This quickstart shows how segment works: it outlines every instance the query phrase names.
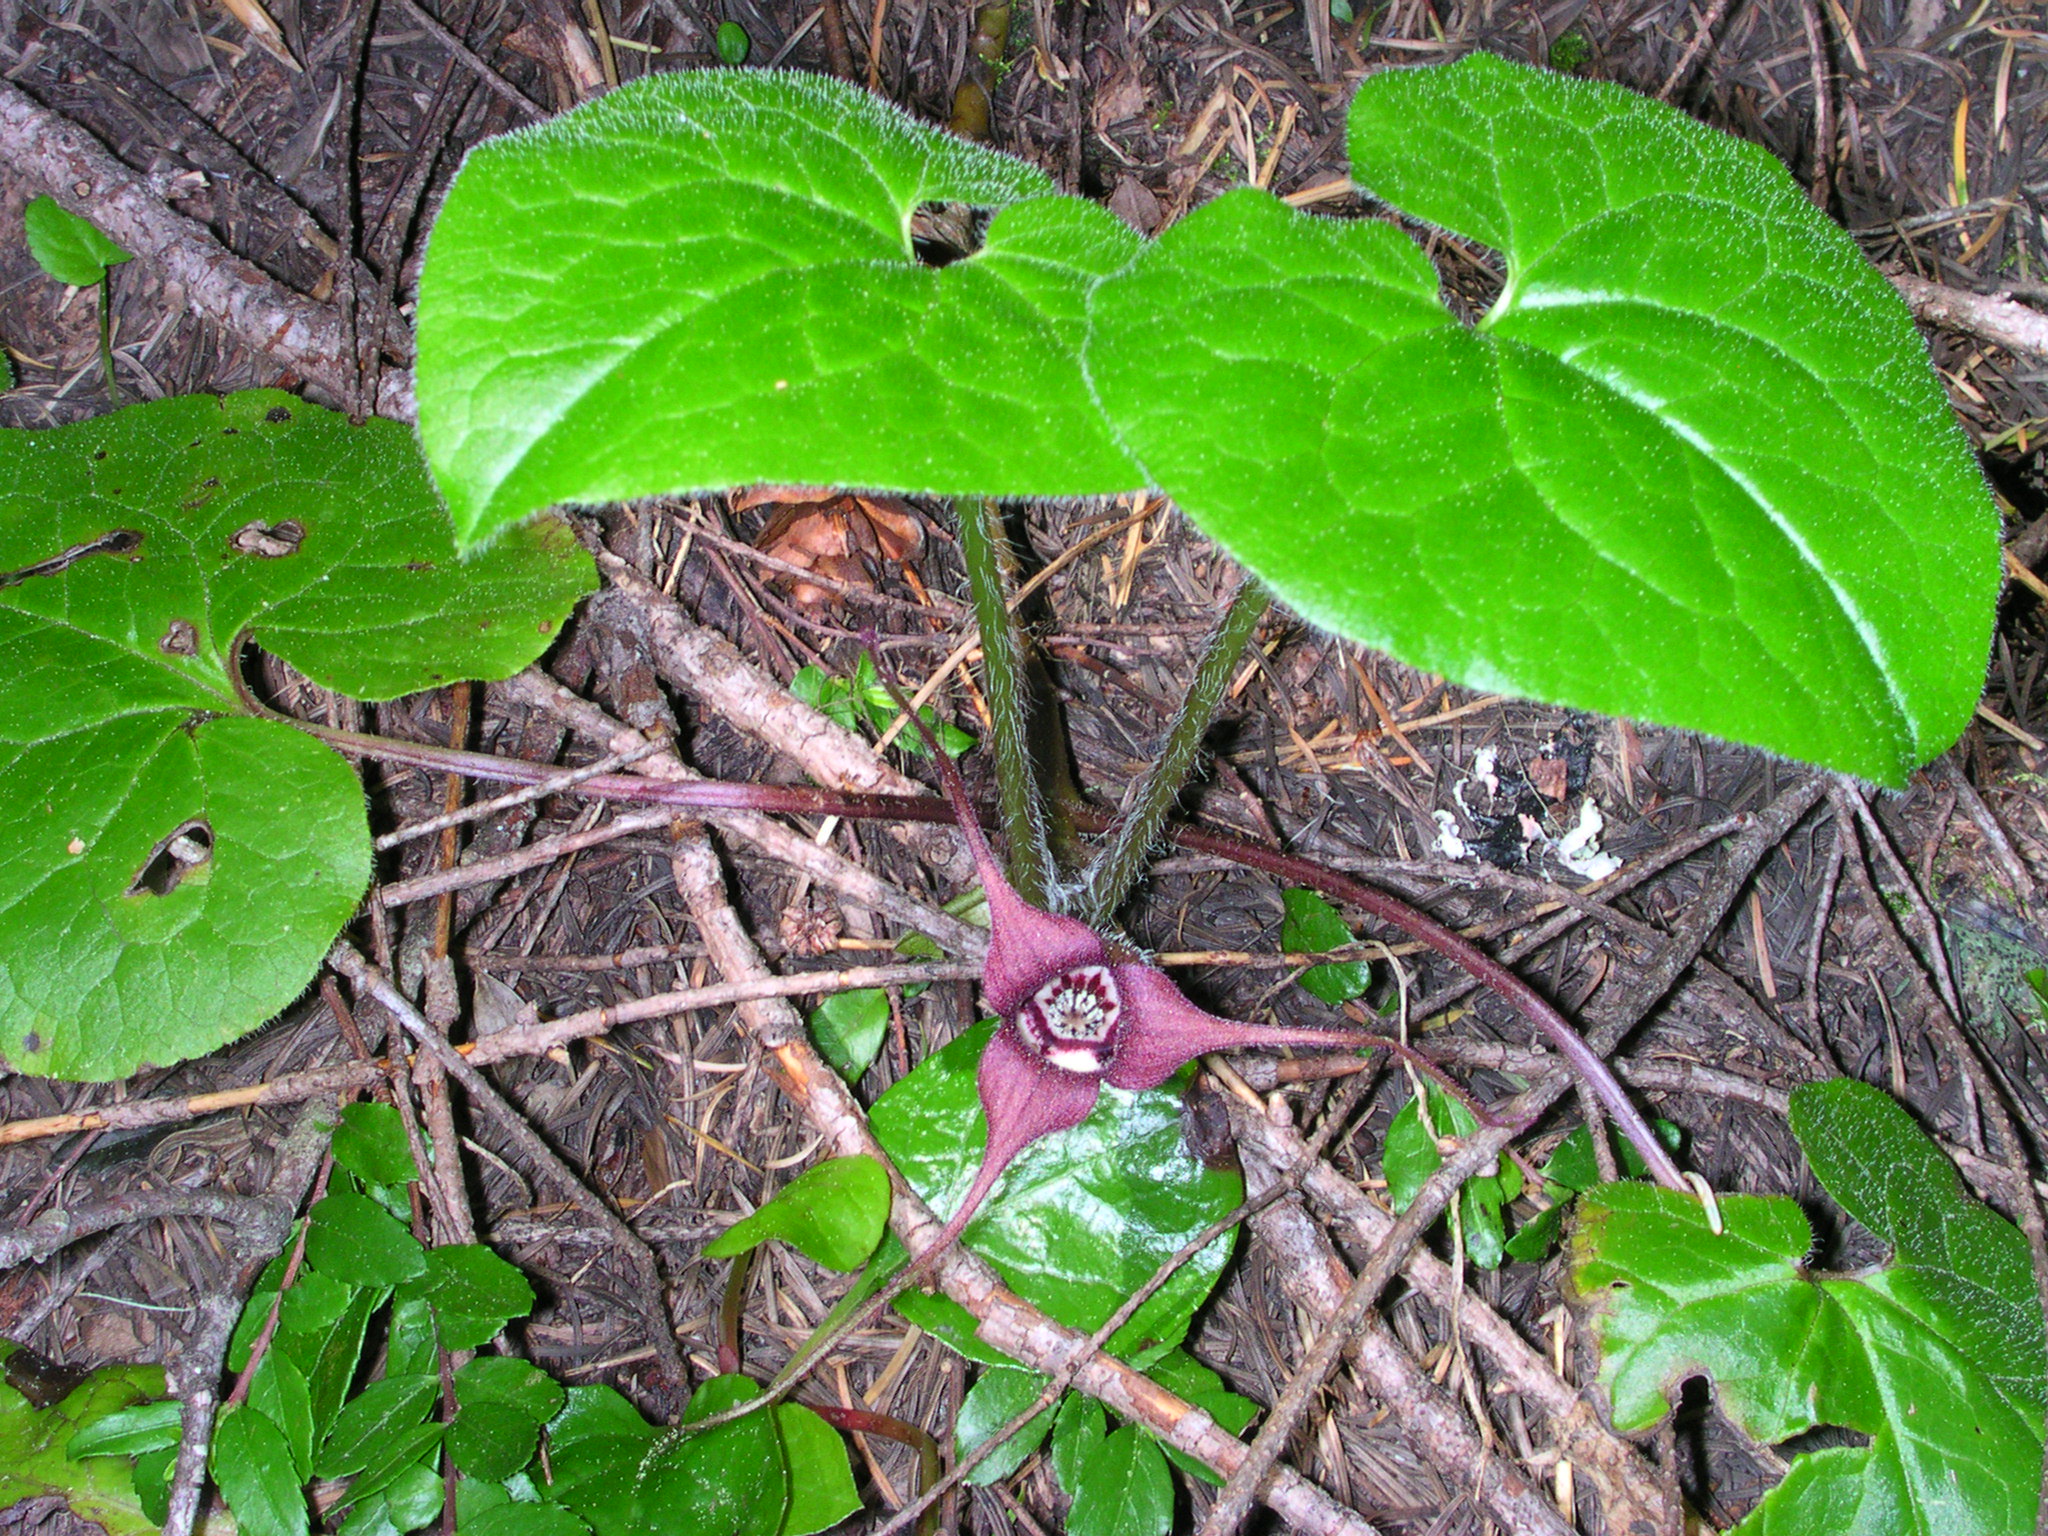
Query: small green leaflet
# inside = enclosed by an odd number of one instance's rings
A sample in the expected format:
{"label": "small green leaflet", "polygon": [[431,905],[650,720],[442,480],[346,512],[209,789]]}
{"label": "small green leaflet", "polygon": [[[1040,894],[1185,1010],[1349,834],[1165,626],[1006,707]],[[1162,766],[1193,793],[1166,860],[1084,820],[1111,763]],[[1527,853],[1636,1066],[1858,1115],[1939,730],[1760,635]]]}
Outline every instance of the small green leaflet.
{"label": "small green leaflet", "polygon": [[[1506,1251],[1503,1209],[1522,1192],[1523,1179],[1518,1165],[1503,1158],[1498,1174],[1469,1177],[1458,1195],[1457,1211],[1467,1254],[1481,1269],[1497,1269]],[[1436,1141],[1422,1120],[1418,1104],[1412,1097],[1393,1117],[1382,1149],[1389,1202],[1396,1212],[1405,1211],[1444,1160]],[[1477,1122],[1465,1106],[1433,1086],[1428,1091],[1431,1122],[1439,1137],[1464,1138],[1476,1133]]]}
{"label": "small green leaflet", "polygon": [[[965,1243],[999,1270],[1016,1291],[1066,1326],[1094,1330],[1168,1257],[1243,1200],[1240,1176],[1207,1168],[1184,1149],[1178,1109],[1184,1074],[1156,1090],[1137,1094],[1106,1087],[1096,1108],[1078,1128],[1043,1139],[1020,1155],[963,1236]],[[974,1073],[994,1024],[986,1021],[932,1054],[876,1102],[869,1123],[901,1174],[940,1215],[951,1213],[979,1166],[986,1138]],[[1146,1342],[1177,1344],[1228,1258],[1233,1240],[1226,1234],[1182,1268],[1111,1341],[1114,1351],[1127,1354]],[[974,1340],[972,1319],[950,1299],[910,1290],[897,1299],[898,1310],[971,1357],[999,1364],[1002,1358]]]}
{"label": "small green leaflet", "polygon": [[449,1245],[427,1251],[423,1271],[399,1290],[400,1300],[420,1298],[431,1304],[442,1347],[453,1350],[478,1347],[491,1339],[512,1319],[525,1316],[534,1307],[534,1294],[523,1273],[482,1245]]}
{"label": "small green leaflet", "polygon": [[890,1020],[890,1004],[886,990],[864,987],[830,994],[809,1016],[809,1028],[820,1052],[836,1071],[849,1082],[856,1082],[870,1068],[885,1038]]}
{"label": "small green leaflet", "polygon": [[[1355,938],[1336,909],[1316,891],[1297,888],[1282,892],[1284,913],[1281,940],[1283,950],[1290,954],[1323,952],[1340,949],[1355,943]],[[1297,981],[1314,996],[1335,1007],[1364,995],[1370,985],[1370,962],[1348,961],[1310,966]]]}
{"label": "small green leaflet", "polygon": [[[790,693],[852,731],[864,724],[875,731],[886,731],[898,717],[897,705],[887,688],[881,684],[871,657],[863,651],[851,680],[834,678],[815,665],[805,665],[791,678]],[[925,706],[918,711],[919,717],[935,735],[948,755],[957,758],[975,745],[975,739]],[[894,744],[914,756],[927,755],[922,735],[914,730],[900,732]]]}
{"label": "small green leaflet", "polygon": [[1582,1198],[1571,1244],[1574,1286],[1590,1301],[1616,1427],[1635,1431],[1660,1421],[1680,1380],[1705,1371],[1722,1410],[1757,1440],[1775,1444],[1823,1423],[1861,1431],[1869,1444],[1804,1453],[1738,1530],[1744,1536],[1833,1536],[1878,1531],[1939,1529],[1947,1536],[2000,1536],[2033,1526],[2041,1455],[2048,1358],[2025,1240],[2013,1226],[1965,1195],[1951,1165],[1897,1104],[1868,1085],[1841,1079],[1794,1090],[1790,1120],[1817,1177],[1847,1213],[1893,1247],[1890,1263],[1859,1275],[1824,1275],[1803,1266],[1813,1234],[1797,1203],[1777,1197],[1721,1196],[1722,1234],[1713,1235],[1699,1201],[1636,1182],[1605,1186]]}
{"label": "small green leaflet", "polygon": [[735,1223],[703,1250],[708,1258],[730,1258],[749,1251],[763,1241],[778,1239],[788,1242],[816,1262],[844,1273],[856,1269],[873,1254],[885,1230],[891,1195],[888,1174],[879,1162],[862,1154],[829,1160],[799,1176],[754,1214]]}
{"label": "small green leaflet", "polygon": [[403,1186],[419,1177],[398,1111],[388,1103],[360,1102],[344,1106],[329,1148],[337,1164],[370,1185]]}
{"label": "small green leaflet", "polygon": [[29,202],[24,211],[24,229],[30,252],[45,273],[60,282],[82,288],[100,283],[110,267],[132,260],[132,255],[105,235],[90,221],[63,208],[53,198],[43,194]]}
{"label": "small green leaflet", "polygon": [[299,994],[369,881],[370,852],[361,785],[345,760],[291,726],[246,715],[230,680],[237,637],[245,634],[326,688],[383,699],[465,677],[504,677],[539,654],[595,577],[591,562],[558,521],[533,524],[480,560],[460,561],[410,432],[392,421],[349,422],[277,391],[166,399],[50,431],[0,431],[0,931],[0,1052],[17,1071],[103,1081],[210,1050],[260,1024]]}
{"label": "small green leaflet", "polygon": [[1068,1536],[1164,1536],[1172,1529],[1173,1487],[1168,1466],[1157,1442],[1132,1425],[1112,1431],[1089,1453],[1080,1473],[1067,1525]]}
{"label": "small green leaflet", "polygon": [[[1996,513],[1902,301],[1768,155],[1625,89],[1475,54],[1447,66],[1380,71],[1362,83],[1349,114],[1352,177],[1398,210],[1494,248],[1507,268],[1501,299],[1476,327],[1446,310],[1422,250],[1392,222],[1316,219],[1255,188],[1228,193],[1145,243],[1093,204],[1055,195],[1038,171],[912,123],[857,88],[808,76],[719,71],[654,77],[471,153],[443,208],[421,280],[418,392],[422,437],[465,544],[487,542],[542,507],[778,481],[960,495],[1065,496],[1158,489],[1307,619],[1464,683],[1719,734],[1893,784],[1955,739],[1976,704],[1999,578]],[[920,202],[952,200],[992,210],[983,249],[938,271],[916,262],[909,221]],[[610,300],[587,302],[599,270]]]}
{"label": "small green leaflet", "polygon": [[[955,1425],[956,1454],[964,1459],[1036,1401],[1050,1379],[1036,1372],[1008,1366],[988,1366],[963,1398]],[[1029,1421],[969,1474],[966,1481],[975,1486],[988,1486],[1012,1475],[1043,1442],[1054,1427],[1054,1408],[1048,1407]]]}
{"label": "small green leaflet", "polygon": [[715,47],[721,61],[730,66],[737,67],[745,63],[751,51],[751,38],[743,26],[738,22],[727,20],[720,23],[715,34]]}

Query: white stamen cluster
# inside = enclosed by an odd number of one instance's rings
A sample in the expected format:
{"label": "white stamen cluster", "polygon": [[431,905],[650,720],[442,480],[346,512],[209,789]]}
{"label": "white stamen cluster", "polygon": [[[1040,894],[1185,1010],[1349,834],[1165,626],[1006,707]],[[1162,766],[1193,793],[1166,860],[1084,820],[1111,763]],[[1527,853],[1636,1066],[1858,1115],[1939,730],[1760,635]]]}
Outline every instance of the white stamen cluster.
{"label": "white stamen cluster", "polygon": [[1088,964],[1065,972],[1046,982],[1018,1011],[1015,1021],[1019,1036],[1028,1048],[1051,1065],[1080,1074],[1101,1075],[1115,1060],[1116,1037],[1123,1010],[1119,990],[1108,967]]}

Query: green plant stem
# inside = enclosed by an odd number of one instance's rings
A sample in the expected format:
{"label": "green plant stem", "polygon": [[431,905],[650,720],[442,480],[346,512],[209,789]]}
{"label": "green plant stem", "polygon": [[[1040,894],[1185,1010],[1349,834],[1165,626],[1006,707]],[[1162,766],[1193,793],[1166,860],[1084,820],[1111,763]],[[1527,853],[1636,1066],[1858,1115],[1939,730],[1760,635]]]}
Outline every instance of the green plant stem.
{"label": "green plant stem", "polygon": [[992,735],[1001,820],[1008,843],[1008,878],[1025,901],[1034,906],[1045,907],[1053,873],[1036,781],[1027,744],[1026,683],[1021,662],[1021,645],[1008,604],[1002,557],[1005,548],[998,504],[986,498],[955,503],[960,542],[983,652],[985,686],[992,717]]}
{"label": "green plant stem", "polygon": [[119,405],[119,395],[111,347],[111,269],[103,269],[98,286],[97,298],[100,360],[110,405]]}
{"label": "green plant stem", "polygon": [[1085,877],[1078,916],[1098,928],[1109,922],[1143,872],[1153,844],[1179,796],[1244,650],[1271,603],[1268,593],[1249,576],[1241,583],[1217,629],[1210,637],[1161,752],[1119,822],[1109,846],[1094,860]]}

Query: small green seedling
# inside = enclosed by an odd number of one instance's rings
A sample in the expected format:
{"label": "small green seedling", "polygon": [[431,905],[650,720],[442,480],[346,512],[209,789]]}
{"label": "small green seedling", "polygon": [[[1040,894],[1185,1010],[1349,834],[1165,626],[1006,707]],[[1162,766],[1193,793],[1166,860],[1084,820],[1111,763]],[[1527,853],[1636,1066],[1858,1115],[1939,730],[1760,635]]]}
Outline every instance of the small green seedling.
{"label": "small green seedling", "polygon": [[77,288],[94,287],[97,291],[100,357],[109,402],[119,400],[111,349],[111,267],[132,260],[132,255],[105,235],[90,221],[62,207],[49,195],[33,199],[24,210],[24,231],[32,255],[45,272],[58,281]]}
{"label": "small green seedling", "polygon": [[721,61],[735,68],[744,65],[751,52],[751,37],[743,26],[735,21],[728,20],[720,22],[715,35],[715,49]]}

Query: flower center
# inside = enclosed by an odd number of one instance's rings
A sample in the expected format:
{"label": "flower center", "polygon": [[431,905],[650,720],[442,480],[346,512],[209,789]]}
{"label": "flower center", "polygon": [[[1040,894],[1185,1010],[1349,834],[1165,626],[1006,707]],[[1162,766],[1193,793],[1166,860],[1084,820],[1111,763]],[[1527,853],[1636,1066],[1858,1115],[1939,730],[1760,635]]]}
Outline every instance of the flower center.
{"label": "flower center", "polygon": [[1122,1005],[1116,981],[1106,966],[1086,965],[1064,972],[1042,985],[1017,1013],[1014,1021],[1021,1039],[1032,1052],[1054,1066],[1079,1074],[1101,1075],[1115,1059]]}

